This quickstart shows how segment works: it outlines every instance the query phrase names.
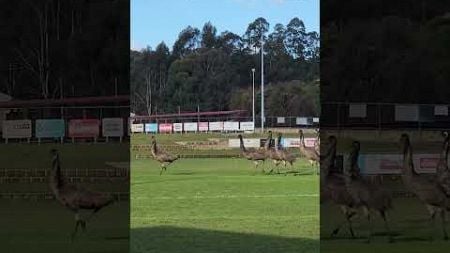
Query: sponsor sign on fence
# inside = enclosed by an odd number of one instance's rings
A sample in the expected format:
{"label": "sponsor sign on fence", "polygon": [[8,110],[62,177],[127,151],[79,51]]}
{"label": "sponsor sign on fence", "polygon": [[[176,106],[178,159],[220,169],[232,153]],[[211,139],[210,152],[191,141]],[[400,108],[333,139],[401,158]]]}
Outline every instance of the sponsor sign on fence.
{"label": "sponsor sign on fence", "polygon": [[239,131],[239,122],[234,122],[230,121],[228,122],[224,122],[223,125],[223,130],[226,131]]}
{"label": "sponsor sign on fence", "polygon": [[207,132],[208,130],[208,122],[199,122],[198,125],[198,130],[201,132]]}
{"label": "sponsor sign on fence", "polygon": [[146,123],[145,126],[145,132],[148,133],[157,133],[158,131],[158,124],[156,123]]}
{"label": "sponsor sign on fence", "polygon": [[209,131],[223,131],[224,129],[224,122],[209,122]]}
{"label": "sponsor sign on fence", "polygon": [[35,123],[35,136],[38,138],[61,138],[65,136],[65,121],[62,119],[37,119]]}
{"label": "sponsor sign on fence", "polygon": [[[300,139],[298,138],[284,138],[283,141],[283,146],[286,147],[300,147]],[[314,147],[316,142],[316,138],[305,138],[305,146],[308,147]]]}
{"label": "sponsor sign on fence", "polygon": [[448,116],[448,106],[446,105],[436,105],[434,108],[434,115],[439,116]]}
{"label": "sponsor sign on fence", "polygon": [[[259,148],[260,146],[260,139],[254,138],[248,139],[243,139],[244,145],[246,148]],[[240,146],[240,140],[238,139],[229,139],[229,147],[234,148],[239,148]]]}
{"label": "sponsor sign on fence", "polygon": [[163,123],[165,124],[159,124],[159,132],[162,133],[171,133],[172,131],[172,124],[168,123]]}
{"label": "sponsor sign on fence", "polygon": [[131,132],[134,133],[143,133],[144,131],[144,124],[131,124]]}
{"label": "sponsor sign on fence", "polygon": [[239,130],[242,131],[254,131],[254,122],[240,122],[239,125]]}
{"label": "sponsor sign on fence", "polygon": [[367,105],[365,104],[350,104],[349,107],[349,117],[354,118],[366,118],[367,112]]}
{"label": "sponsor sign on fence", "polygon": [[285,117],[277,117],[277,123],[280,124],[285,124]]}
{"label": "sponsor sign on fence", "polygon": [[2,130],[3,138],[7,139],[10,138],[31,138],[32,134],[32,127],[31,120],[6,120],[4,121],[3,122],[3,126]]}
{"label": "sponsor sign on fence", "polygon": [[184,131],[187,132],[197,132],[198,128],[198,126],[196,122],[186,122],[188,123],[184,123]]}
{"label": "sponsor sign on fence", "polygon": [[124,123],[122,118],[103,118],[102,121],[102,133],[104,137],[122,137],[124,132],[123,123]]}
{"label": "sponsor sign on fence", "polygon": [[395,108],[395,120],[398,121],[418,121],[419,119],[419,106],[417,105],[396,105]]}
{"label": "sponsor sign on fence", "polygon": [[[402,174],[403,155],[397,154],[365,154],[359,156],[358,164],[361,169],[361,173],[366,174]],[[439,154],[415,154],[413,160],[415,171],[418,173],[436,173],[436,166],[439,159]]]}
{"label": "sponsor sign on fence", "polygon": [[100,121],[97,119],[73,119],[75,120],[70,120],[69,125],[69,137],[78,138],[98,137],[99,135]]}
{"label": "sponsor sign on fence", "polygon": [[299,125],[310,125],[310,124],[307,117],[297,117],[296,120],[296,124]]}
{"label": "sponsor sign on fence", "polygon": [[183,130],[183,123],[173,123],[173,131],[176,132],[182,132]]}

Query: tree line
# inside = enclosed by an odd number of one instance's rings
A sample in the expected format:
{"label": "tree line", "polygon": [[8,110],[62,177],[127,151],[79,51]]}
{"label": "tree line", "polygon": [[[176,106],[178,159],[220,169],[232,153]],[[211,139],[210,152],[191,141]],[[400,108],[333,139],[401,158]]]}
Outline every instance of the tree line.
{"label": "tree line", "polygon": [[132,111],[145,115],[197,110],[198,105],[202,111],[245,109],[250,114],[252,110],[252,68],[255,68],[255,81],[258,103],[260,93],[260,55],[261,37],[264,44],[265,91],[266,115],[289,116],[306,115],[311,116],[319,114],[319,36],[317,32],[309,32],[300,18],[293,18],[286,25],[276,24],[271,31],[269,23],[265,18],[259,17],[249,24],[244,34],[239,35],[229,31],[218,32],[215,26],[208,21],[201,29],[189,26],[182,30],[171,50],[163,41],[154,48],[148,47],[140,51],[130,50],[130,76]]}
{"label": "tree line", "polygon": [[21,0],[11,1],[1,0],[0,19],[0,91],[9,95],[16,99],[28,99],[32,98],[45,99],[65,97],[94,96],[106,96],[118,94],[129,94],[129,0],[104,0],[90,1],[68,0],[43,0],[37,1]]}

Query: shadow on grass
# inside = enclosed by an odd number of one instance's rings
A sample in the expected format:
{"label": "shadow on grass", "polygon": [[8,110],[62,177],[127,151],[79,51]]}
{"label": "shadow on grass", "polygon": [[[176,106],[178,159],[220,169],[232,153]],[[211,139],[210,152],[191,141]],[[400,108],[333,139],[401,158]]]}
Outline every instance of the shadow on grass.
{"label": "shadow on grass", "polygon": [[169,226],[160,226],[156,227],[131,229],[130,245],[131,253],[154,253],[158,252],[171,253],[182,253],[186,252],[207,253],[234,253],[238,252],[253,253],[295,253],[299,252],[308,253],[319,252],[319,240],[308,239],[304,238],[290,238],[264,235],[239,233],[187,228],[181,228]]}

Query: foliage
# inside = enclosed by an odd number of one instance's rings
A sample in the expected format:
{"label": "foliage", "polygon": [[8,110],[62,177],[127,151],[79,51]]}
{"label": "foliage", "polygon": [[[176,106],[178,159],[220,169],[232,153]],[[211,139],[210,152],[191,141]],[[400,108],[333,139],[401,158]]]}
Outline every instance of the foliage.
{"label": "foliage", "polygon": [[[229,31],[225,31],[219,34],[214,26],[209,21],[204,25],[201,31],[194,27],[189,26],[181,31],[170,53],[163,41],[154,50],[149,47],[140,51],[131,51],[131,98],[134,102],[132,110],[139,114],[164,113],[169,113],[181,111],[196,111],[198,105],[202,111],[225,110],[242,108],[251,113],[251,95],[244,98],[244,94],[251,93],[252,81],[252,68],[256,68],[255,77],[255,86],[260,87],[260,37],[264,35],[265,71],[265,82],[267,86],[268,101],[278,101],[273,96],[279,96],[278,90],[285,92],[294,92],[289,97],[289,106],[302,106],[302,108],[291,108],[283,111],[277,109],[283,105],[275,102],[269,104],[266,109],[271,113],[281,113],[287,116],[292,116],[286,114],[306,113],[310,115],[318,115],[318,86],[309,86],[319,77],[319,39],[316,32],[307,32],[301,20],[297,18],[292,19],[286,28],[281,24],[276,24],[273,31],[268,34],[270,26],[264,18],[257,18],[254,22],[250,23],[244,35],[240,36]],[[312,92],[305,92],[300,95],[295,93],[312,88],[316,90]],[[296,89],[289,86],[291,82],[295,83]]]}

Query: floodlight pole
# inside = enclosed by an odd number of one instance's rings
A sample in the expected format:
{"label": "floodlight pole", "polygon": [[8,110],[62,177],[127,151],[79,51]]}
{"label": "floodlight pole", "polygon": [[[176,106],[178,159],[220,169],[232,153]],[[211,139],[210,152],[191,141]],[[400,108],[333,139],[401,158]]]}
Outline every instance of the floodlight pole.
{"label": "floodlight pole", "polygon": [[252,119],[254,127],[255,127],[255,68],[252,68]]}
{"label": "floodlight pole", "polygon": [[264,90],[264,47],[263,34],[261,34],[261,74],[261,131],[263,134],[264,130]]}

